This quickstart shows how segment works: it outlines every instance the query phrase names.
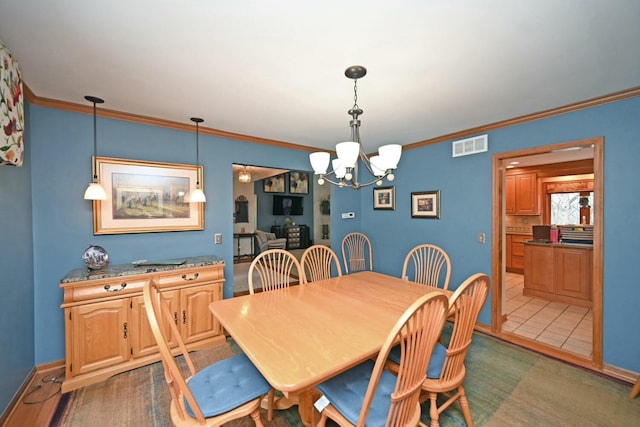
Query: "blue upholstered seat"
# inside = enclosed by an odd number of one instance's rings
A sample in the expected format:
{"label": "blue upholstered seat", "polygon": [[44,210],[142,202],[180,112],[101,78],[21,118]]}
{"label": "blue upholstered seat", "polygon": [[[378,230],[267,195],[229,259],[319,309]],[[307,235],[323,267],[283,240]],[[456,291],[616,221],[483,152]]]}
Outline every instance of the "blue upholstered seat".
{"label": "blue upholstered seat", "polygon": [[[340,374],[317,386],[322,393],[341,414],[353,424],[357,424],[367,388],[374,368],[374,361],[368,360],[359,365]],[[381,426],[385,425],[389,412],[391,403],[390,397],[395,389],[397,377],[393,374],[385,370],[382,374],[377,387],[365,426]]]}
{"label": "blue upholstered seat", "polygon": [[[268,393],[271,387],[245,354],[241,354],[215,363],[196,373],[187,384],[205,418],[222,414]],[[194,413],[185,398],[185,405],[188,413],[193,417]]]}
{"label": "blue upholstered seat", "polygon": [[[447,350],[444,346],[439,343],[437,343],[432,354],[427,370],[426,377],[432,379],[439,379],[444,365]],[[396,346],[391,349],[388,359],[392,361],[397,364],[400,364],[401,352],[400,346]]]}

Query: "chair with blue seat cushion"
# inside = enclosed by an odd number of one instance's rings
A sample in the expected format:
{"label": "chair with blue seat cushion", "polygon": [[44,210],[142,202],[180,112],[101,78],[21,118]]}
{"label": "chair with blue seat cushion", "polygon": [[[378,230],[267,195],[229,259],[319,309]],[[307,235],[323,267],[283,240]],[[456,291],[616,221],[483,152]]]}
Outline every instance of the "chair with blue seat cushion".
{"label": "chair with blue seat cushion", "polygon": [[[330,403],[321,412],[321,419],[317,426],[325,426],[328,418],[343,426],[417,426],[420,419],[419,395],[431,354],[444,325],[448,311],[448,300],[446,295],[431,293],[420,298],[405,311],[391,330],[378,355],[375,362],[368,360],[318,385],[318,389]],[[400,341],[400,363],[395,374],[384,369],[391,348]]]}
{"label": "chair with blue seat cushion", "polygon": [[[447,348],[438,343],[431,357],[422,388],[424,395],[430,399],[430,409],[431,427],[439,426],[439,415],[454,402],[458,400],[461,406],[467,427],[472,427],[472,420],[468,401],[464,389],[463,384],[466,374],[464,362],[472,341],[473,330],[479,314],[487,298],[490,282],[487,275],[478,273],[471,276],[463,282],[449,298],[450,311],[453,327]],[[398,368],[400,348],[396,347],[390,353],[388,367],[392,372]],[[448,400],[438,407],[436,400],[438,393],[448,394]]]}
{"label": "chair with blue seat cushion", "polygon": [[[174,426],[218,426],[235,419],[250,415],[257,427],[263,427],[260,415],[260,406],[262,398],[267,394],[271,400],[274,391],[260,373],[245,355],[238,355],[215,363],[197,372],[179,332],[168,302],[163,297],[158,287],[152,280],[143,287],[143,293],[145,308],[150,327],[157,344],[163,365],[166,380],[171,393],[171,418]],[[181,353],[192,376],[185,379],[174,357]],[[175,343],[180,351],[176,353]],[[171,337],[171,347],[167,337]]]}

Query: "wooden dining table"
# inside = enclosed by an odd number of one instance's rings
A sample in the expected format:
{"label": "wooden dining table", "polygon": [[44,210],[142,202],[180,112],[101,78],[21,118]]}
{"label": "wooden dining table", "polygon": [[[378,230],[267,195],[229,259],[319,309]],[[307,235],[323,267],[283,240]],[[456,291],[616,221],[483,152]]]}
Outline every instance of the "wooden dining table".
{"label": "wooden dining table", "polygon": [[423,285],[375,272],[367,271],[282,289],[216,301],[209,305],[211,311],[230,335],[271,385],[297,404],[304,425],[312,425],[314,418],[313,401],[317,394],[314,386],[368,359],[376,356],[391,330],[402,314],[415,300],[429,292],[440,292],[449,296],[451,292]]}

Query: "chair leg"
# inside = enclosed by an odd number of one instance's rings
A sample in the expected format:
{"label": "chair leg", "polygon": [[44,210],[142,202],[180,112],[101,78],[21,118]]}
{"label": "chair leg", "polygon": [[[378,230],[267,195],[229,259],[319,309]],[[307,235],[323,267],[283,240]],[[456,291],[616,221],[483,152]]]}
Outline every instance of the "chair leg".
{"label": "chair leg", "polygon": [[327,418],[328,418],[326,414],[323,412],[322,414],[321,412],[321,417],[316,426],[317,427],[325,427],[326,425]]}
{"label": "chair leg", "polygon": [[251,416],[251,417],[254,421],[256,427],[264,427],[264,425],[261,419],[260,413],[260,409],[259,407],[249,415]]}
{"label": "chair leg", "polygon": [[437,393],[429,393],[430,399],[430,414],[431,422],[430,426],[433,427],[439,427],[439,413],[436,400],[437,398]]}
{"label": "chair leg", "polygon": [[459,400],[465,420],[467,427],[472,427],[473,425],[469,404],[463,387],[459,385],[458,389],[459,395]]}
{"label": "chair leg", "polygon": [[640,393],[640,377],[639,377],[635,384],[630,393],[630,397],[631,399],[635,399]]}
{"label": "chair leg", "polygon": [[274,408],[275,396],[275,389],[272,388],[269,392],[268,395],[268,400],[267,398],[268,403],[267,414],[268,420],[270,423],[273,419]]}

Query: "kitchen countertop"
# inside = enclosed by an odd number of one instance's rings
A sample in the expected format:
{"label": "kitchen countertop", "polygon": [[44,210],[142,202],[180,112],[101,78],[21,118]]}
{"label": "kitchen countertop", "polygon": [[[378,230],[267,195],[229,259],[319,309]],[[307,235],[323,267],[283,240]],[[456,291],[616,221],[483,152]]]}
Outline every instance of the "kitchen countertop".
{"label": "kitchen countertop", "polygon": [[594,245],[590,244],[570,243],[565,243],[561,242],[557,243],[532,241],[525,241],[524,244],[527,245],[545,246],[554,247],[559,247],[576,248],[588,250],[592,250]]}

